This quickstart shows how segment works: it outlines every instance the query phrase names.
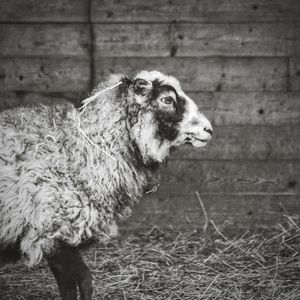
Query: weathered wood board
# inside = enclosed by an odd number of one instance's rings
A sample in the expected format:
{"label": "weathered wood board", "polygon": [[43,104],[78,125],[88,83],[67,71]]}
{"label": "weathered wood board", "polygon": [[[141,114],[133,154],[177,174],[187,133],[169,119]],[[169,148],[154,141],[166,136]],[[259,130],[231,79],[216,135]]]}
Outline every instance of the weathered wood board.
{"label": "weathered wood board", "polygon": [[[186,1],[176,0],[150,0],[145,3],[137,0],[124,1],[92,0],[92,11],[93,21],[110,23],[119,22],[150,22],[156,23],[177,21],[178,22],[210,23],[231,22],[271,22],[298,21],[300,9],[299,1],[295,0],[287,0],[283,1],[277,0],[246,0],[242,1],[236,0],[199,1],[191,0]],[[83,22],[88,20],[88,1],[80,0],[54,0],[47,2],[36,0],[19,1],[17,0],[11,0],[0,2],[1,18],[0,22]]]}
{"label": "weathered wood board", "polygon": [[169,56],[172,45],[171,30],[171,25],[155,24],[122,24],[121,26],[118,24],[94,24],[95,40],[95,51],[96,57],[135,57],[133,56],[144,57],[153,56],[162,57]]}
{"label": "weathered wood board", "polygon": [[300,192],[300,186],[299,182],[300,174],[300,160],[212,160],[208,161],[184,160],[171,160],[161,173],[161,187],[160,192],[164,194],[177,195],[183,195],[192,194],[196,191],[203,193],[281,193],[295,194]]}
{"label": "weathered wood board", "polygon": [[253,93],[235,92],[232,93],[228,92],[200,92],[196,93],[190,92],[188,94],[197,104],[201,112],[202,112],[211,120],[214,125],[271,125],[278,126],[290,124],[300,124],[300,92],[291,92],[287,93],[283,92],[251,92]]}
{"label": "weathered wood board", "polygon": [[58,57],[62,56],[67,57],[89,57],[90,51],[90,38],[89,29],[87,24],[8,24],[0,24],[0,57],[47,57],[49,56]]}
{"label": "weathered wood board", "polygon": [[300,23],[278,23],[263,23],[231,24],[228,23],[222,24],[174,24],[174,42],[177,56],[207,56],[211,55],[232,56],[280,56],[299,55],[300,51]]}
{"label": "weathered wood board", "polygon": [[[294,195],[249,194],[200,194],[201,200],[204,205],[209,221],[211,220],[222,229],[234,228],[235,231],[242,228],[245,230],[258,226],[273,226],[284,220],[284,215],[291,216],[296,216],[300,210],[300,195]],[[195,194],[180,196],[171,196],[153,194],[142,199],[140,204],[134,208],[132,217],[125,222],[121,223],[122,232],[138,231],[146,228],[150,229],[154,226],[162,229],[167,228],[173,228],[176,230],[191,230],[195,228],[203,228],[205,222],[205,218],[200,203]],[[210,222],[208,227],[213,228]]]}
{"label": "weathered wood board", "polygon": [[141,23],[148,22],[154,23],[169,22],[199,22],[208,23],[237,22],[241,23],[256,22],[299,22],[300,4],[298,0],[242,0],[204,0],[200,1],[194,0],[150,0],[146,1],[132,0],[127,1],[123,0],[119,1],[103,0],[92,0],[92,11],[93,21],[112,23],[116,22],[121,23],[131,22],[135,23],[137,22]]}
{"label": "weathered wood board", "polygon": [[0,87],[2,91],[23,91],[66,92],[80,92],[89,90],[90,78],[90,64],[89,60],[75,59],[66,58],[60,59],[50,59],[45,58],[41,59],[35,58],[18,58],[8,59],[0,58]]}
{"label": "weathered wood board", "polygon": [[9,22],[13,23],[22,22],[39,22],[37,23],[46,22],[60,23],[77,22],[86,22],[88,19],[88,1],[82,0],[53,0],[49,1],[33,0],[19,1],[21,0],[2,0],[0,3],[0,12],[1,10],[0,22]]}
{"label": "weathered wood board", "polygon": [[93,24],[94,28],[96,44],[96,56],[101,57],[155,57],[178,56],[189,57],[212,56],[220,55],[225,56],[279,56],[298,55],[300,52],[300,28],[299,24],[288,23],[254,24],[229,24],[121,24]]}
{"label": "weathered wood board", "polygon": [[95,64],[96,80],[98,82],[103,80],[112,73],[118,73],[132,75],[141,70],[158,70],[167,73],[176,75],[185,90],[190,91],[287,91],[287,59],[283,58],[223,58],[219,57],[197,58],[106,58],[98,58]]}

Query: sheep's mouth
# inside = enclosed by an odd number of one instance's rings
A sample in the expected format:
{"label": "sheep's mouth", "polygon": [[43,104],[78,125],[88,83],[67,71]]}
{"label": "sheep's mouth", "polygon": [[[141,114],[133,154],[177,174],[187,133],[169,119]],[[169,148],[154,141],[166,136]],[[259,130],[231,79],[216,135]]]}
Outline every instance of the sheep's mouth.
{"label": "sheep's mouth", "polygon": [[206,145],[208,143],[209,139],[201,139],[194,136],[192,138],[190,137],[186,138],[184,142],[184,144],[193,146],[194,147],[202,147]]}
{"label": "sheep's mouth", "polygon": [[210,140],[208,139],[201,139],[194,137],[194,139],[202,142],[202,143],[206,143]]}

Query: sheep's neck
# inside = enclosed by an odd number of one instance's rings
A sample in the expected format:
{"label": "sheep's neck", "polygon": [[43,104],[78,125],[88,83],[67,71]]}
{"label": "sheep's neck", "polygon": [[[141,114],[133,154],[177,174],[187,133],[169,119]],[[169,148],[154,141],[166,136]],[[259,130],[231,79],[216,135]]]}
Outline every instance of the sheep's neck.
{"label": "sheep's neck", "polygon": [[[123,109],[116,112],[116,107],[113,113],[105,108],[105,106],[98,110],[95,108],[82,114],[80,124],[81,128],[90,139],[106,152],[116,159],[115,160],[100,151],[92,145],[77,131],[78,148],[80,146],[80,157],[74,157],[75,168],[75,172],[81,186],[80,189],[84,190],[88,197],[102,208],[108,203],[118,207],[126,205],[132,205],[142,194],[145,187],[151,180],[151,171],[140,165],[133,152],[134,146],[129,136],[127,126],[126,116]],[[104,120],[100,123],[99,124],[99,120]]]}

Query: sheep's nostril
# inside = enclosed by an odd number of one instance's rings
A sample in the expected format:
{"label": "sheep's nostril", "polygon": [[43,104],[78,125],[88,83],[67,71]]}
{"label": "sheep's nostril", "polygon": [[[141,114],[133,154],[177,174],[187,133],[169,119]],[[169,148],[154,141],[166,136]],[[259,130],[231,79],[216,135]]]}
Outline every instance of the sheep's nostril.
{"label": "sheep's nostril", "polygon": [[213,134],[213,130],[209,128],[204,128],[204,131],[208,132],[212,137]]}

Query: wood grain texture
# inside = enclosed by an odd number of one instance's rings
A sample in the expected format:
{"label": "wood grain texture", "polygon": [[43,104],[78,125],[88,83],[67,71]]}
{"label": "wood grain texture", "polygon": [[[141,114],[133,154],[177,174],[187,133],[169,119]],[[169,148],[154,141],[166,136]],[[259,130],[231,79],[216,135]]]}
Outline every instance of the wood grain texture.
{"label": "wood grain texture", "polygon": [[287,93],[283,92],[265,92],[251,93],[236,92],[232,93],[212,92],[199,92],[194,93],[190,92],[188,94],[197,104],[201,112],[202,112],[216,125],[273,125],[277,126],[291,124],[300,124],[300,92],[291,92]]}
{"label": "wood grain texture", "polygon": [[300,25],[291,23],[285,24],[271,23],[273,24],[253,24],[248,24],[121,24],[95,24],[94,28],[96,39],[96,53],[98,57],[130,57],[181,56],[186,57],[213,56],[217,55],[226,56],[278,56],[297,55],[300,51]]}
{"label": "wood grain texture", "polygon": [[[220,230],[226,228],[233,226],[235,231],[239,228],[249,229],[258,226],[273,226],[284,219],[283,215],[294,216],[298,216],[300,212],[300,195],[269,195],[253,194],[247,195],[225,194],[199,194],[206,210],[209,220],[213,220],[217,225],[221,225]],[[196,195],[176,196],[169,196],[153,194],[144,198],[138,206],[134,210],[132,217],[122,224],[123,232],[134,231],[145,229],[149,229],[155,226],[162,229],[171,228],[178,230],[191,230],[195,228],[202,228],[205,222],[204,215]],[[210,228],[213,225],[209,224]]]}
{"label": "wood grain texture", "polygon": [[171,34],[171,26],[166,24],[165,25],[159,24],[122,24],[121,26],[118,24],[94,24],[96,56],[99,58],[102,57],[131,57],[138,56],[143,57],[154,56],[169,56],[172,45]]}
{"label": "wood grain texture", "polygon": [[16,24],[12,25],[2,24],[0,27],[0,37],[1,41],[0,48],[0,56],[11,57],[22,57],[26,56],[33,57],[52,56],[56,57],[63,56],[89,57],[90,38],[88,25],[78,24],[68,25],[64,24]]}
{"label": "wood grain texture", "polygon": [[92,13],[94,22],[105,22],[109,23],[118,22],[159,22],[197,22],[209,23],[232,22],[240,22],[244,23],[251,22],[268,22],[299,21],[300,7],[299,1],[295,0],[287,0],[283,1],[279,0],[219,0],[204,0],[200,1],[194,0],[150,0],[146,1],[132,0],[127,1],[123,0],[119,1],[103,0],[93,0]]}
{"label": "wood grain texture", "polygon": [[185,90],[190,91],[287,91],[287,60],[284,58],[230,58],[212,57],[210,58],[102,58],[97,60],[95,65],[96,77],[97,82],[104,80],[110,73],[119,73],[131,75],[143,69],[158,70],[166,73],[175,75],[179,80]]}
{"label": "wood grain texture", "polygon": [[49,59],[25,58],[23,59],[0,59],[0,87],[2,91],[23,91],[66,92],[78,92],[87,91],[89,87],[90,72],[89,68],[90,62],[87,60],[71,59],[67,58],[61,59]]}
{"label": "wood grain texture", "polygon": [[292,57],[294,58],[290,58],[289,65],[290,83],[290,87],[289,87],[291,91],[300,91],[300,58],[298,57]]}
{"label": "wood grain texture", "polygon": [[196,149],[190,146],[185,146],[174,152],[171,157],[178,159],[204,160],[206,159],[215,160],[258,159],[264,160],[267,159],[300,159],[300,124],[293,126],[228,126],[214,126],[214,135],[212,140],[205,148]]}
{"label": "wood grain texture", "polygon": [[300,189],[299,179],[300,175],[300,160],[294,160],[229,160],[225,161],[219,160],[204,161],[186,160],[174,160],[169,162],[168,166],[161,171],[161,186],[160,193],[174,195],[182,195],[192,194],[197,190],[202,193],[287,193],[292,194],[299,193]]}
{"label": "wood grain texture", "polygon": [[10,22],[14,23],[21,22],[55,22],[59,23],[76,22],[84,22],[88,20],[88,1],[82,0],[53,0],[49,1],[31,0],[22,1],[16,0],[2,0],[0,3],[0,9],[1,13],[0,22]]}
{"label": "wood grain texture", "polygon": [[300,51],[300,25],[297,23],[277,24],[279,23],[265,24],[249,23],[244,25],[240,24],[174,24],[174,45],[177,56],[208,56],[212,55],[231,56],[280,56],[299,55]]}

